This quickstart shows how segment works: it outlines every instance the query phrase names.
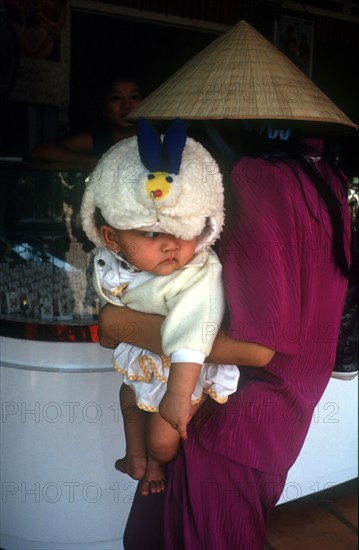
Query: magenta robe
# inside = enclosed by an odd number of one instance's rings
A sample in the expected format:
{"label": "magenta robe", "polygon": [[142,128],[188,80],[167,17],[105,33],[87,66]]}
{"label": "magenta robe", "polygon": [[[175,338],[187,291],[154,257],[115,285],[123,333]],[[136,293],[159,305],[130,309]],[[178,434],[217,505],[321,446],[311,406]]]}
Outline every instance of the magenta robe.
{"label": "magenta robe", "polygon": [[[334,265],[331,249],[331,225],[327,212],[314,187],[299,166],[294,166],[298,176],[284,162],[243,157],[234,167],[232,174],[234,224],[227,219],[226,228],[220,240],[220,257],[224,266],[224,282],[229,314],[227,334],[237,339],[255,342],[275,350],[275,358],[264,368],[241,367],[240,387],[224,407],[205,403],[194,418],[189,429],[189,437],[174,462],[169,465],[169,476],[165,499],[164,549],[171,550],[257,550],[263,549],[266,516],[280,496],[288,470],[297,458],[309,428],[314,409],[324,391],[332,372],[347,283]],[[320,160],[322,143],[318,140],[318,152],[313,153],[313,167],[321,173],[340,199],[346,234],[346,249],[349,258],[350,230],[349,211],[340,180],[326,162]],[[144,537],[149,544],[141,549],[153,549],[148,531]],[[128,545],[127,550],[135,549],[137,545]],[[132,515],[129,524],[133,523],[136,514]]]}

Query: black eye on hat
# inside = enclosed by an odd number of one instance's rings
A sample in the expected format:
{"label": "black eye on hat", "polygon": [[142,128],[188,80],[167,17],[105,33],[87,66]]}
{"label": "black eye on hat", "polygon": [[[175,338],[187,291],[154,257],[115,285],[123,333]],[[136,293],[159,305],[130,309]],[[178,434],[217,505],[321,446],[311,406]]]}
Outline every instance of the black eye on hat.
{"label": "black eye on hat", "polygon": [[[173,182],[173,178],[171,176],[167,176],[165,179],[168,183],[172,183]],[[151,173],[149,174],[148,175],[148,180],[152,180],[155,179],[156,176],[152,173]]]}

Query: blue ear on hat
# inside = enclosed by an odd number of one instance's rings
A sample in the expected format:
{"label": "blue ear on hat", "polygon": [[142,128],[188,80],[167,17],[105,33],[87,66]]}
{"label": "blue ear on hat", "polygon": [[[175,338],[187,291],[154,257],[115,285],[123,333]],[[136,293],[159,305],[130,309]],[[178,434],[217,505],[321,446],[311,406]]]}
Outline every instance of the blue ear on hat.
{"label": "blue ear on hat", "polygon": [[170,173],[178,174],[180,170],[181,160],[187,137],[185,125],[181,119],[176,118],[168,127],[165,133],[163,144],[163,150],[164,170]]}
{"label": "blue ear on hat", "polygon": [[139,152],[141,160],[144,166],[151,172],[163,171],[172,174],[179,174],[183,150],[185,145],[187,136],[185,124],[177,117],[169,126],[166,131],[162,142],[160,137],[156,130],[144,118],[140,118],[137,127],[137,132]]}

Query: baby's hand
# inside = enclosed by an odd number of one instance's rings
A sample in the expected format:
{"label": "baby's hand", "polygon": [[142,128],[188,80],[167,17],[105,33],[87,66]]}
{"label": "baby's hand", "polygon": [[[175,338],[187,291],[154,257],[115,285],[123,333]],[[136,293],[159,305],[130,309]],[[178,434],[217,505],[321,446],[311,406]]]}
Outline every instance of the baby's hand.
{"label": "baby's hand", "polygon": [[163,398],[160,403],[159,408],[160,415],[177,431],[182,439],[187,439],[187,434],[186,427],[190,419],[191,397],[183,394],[180,394],[167,390]]}

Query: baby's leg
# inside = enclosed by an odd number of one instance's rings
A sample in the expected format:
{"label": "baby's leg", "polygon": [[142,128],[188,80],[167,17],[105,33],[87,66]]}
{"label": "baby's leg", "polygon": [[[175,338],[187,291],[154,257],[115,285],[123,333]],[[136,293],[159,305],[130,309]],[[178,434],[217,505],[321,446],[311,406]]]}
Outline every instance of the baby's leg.
{"label": "baby's leg", "polygon": [[145,474],[147,465],[146,436],[146,422],[148,413],[138,408],[136,402],[134,393],[128,385],[122,384],[120,391],[120,402],[123,419],[126,442],[126,455],[122,459],[118,459],[115,463],[115,468],[137,480],[142,479]]}
{"label": "baby's leg", "polygon": [[159,413],[150,413],[147,422],[147,435],[146,439],[147,449],[147,468],[143,479],[141,482],[141,494],[145,496],[151,493],[158,493],[164,491],[166,483],[166,463],[173,459],[176,455],[180,438],[178,432],[172,428],[170,424],[161,417]]}
{"label": "baby's leg", "polygon": [[[145,496],[151,493],[158,493],[164,491],[166,482],[166,476],[165,465],[173,459],[177,454],[180,437],[177,431],[157,413],[150,413],[147,424],[147,466],[144,478],[141,482],[141,494]],[[204,397],[201,402],[191,407],[191,413],[190,418],[194,415],[204,400]]]}

